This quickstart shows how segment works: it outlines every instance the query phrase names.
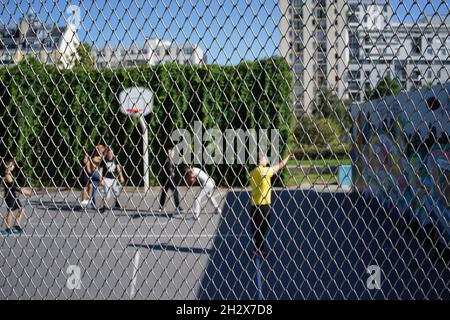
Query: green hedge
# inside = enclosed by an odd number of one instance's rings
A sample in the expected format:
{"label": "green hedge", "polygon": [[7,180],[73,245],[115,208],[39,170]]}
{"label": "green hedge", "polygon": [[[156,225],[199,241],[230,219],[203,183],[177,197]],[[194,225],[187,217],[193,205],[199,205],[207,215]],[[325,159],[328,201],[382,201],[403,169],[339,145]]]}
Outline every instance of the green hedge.
{"label": "green hedge", "polygon": [[[119,113],[118,94],[124,87],[139,86],[150,88],[155,93],[154,112],[146,118],[150,125],[150,146],[152,177],[152,184],[158,184],[158,174],[165,157],[164,148],[171,144],[168,137],[176,127],[192,130],[194,121],[201,121],[206,129],[217,128],[223,131],[228,128],[279,129],[284,153],[286,152],[292,118],[291,102],[292,80],[288,65],[284,59],[276,57],[252,62],[244,62],[235,66],[222,66],[216,65],[196,66],[169,64],[122,69],[95,69],[87,71],[83,69],[60,70],[55,67],[28,60],[16,66],[0,68],[0,130],[1,136],[0,157],[14,156],[21,172],[21,180],[27,176],[34,185],[55,186],[73,186],[77,180],[84,148],[91,150],[96,143],[103,143],[114,146],[120,162],[124,165],[129,180],[128,184],[141,185],[142,172],[140,130],[135,119],[131,119]],[[249,167],[240,165],[220,165],[205,168],[222,184],[236,186],[244,184]]]}

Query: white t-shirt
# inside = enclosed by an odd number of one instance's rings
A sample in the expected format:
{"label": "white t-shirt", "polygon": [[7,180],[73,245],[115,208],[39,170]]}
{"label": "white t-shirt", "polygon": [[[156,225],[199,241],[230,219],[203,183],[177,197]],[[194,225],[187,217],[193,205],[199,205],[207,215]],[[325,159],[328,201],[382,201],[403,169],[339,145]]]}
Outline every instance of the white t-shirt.
{"label": "white t-shirt", "polygon": [[207,173],[200,169],[195,167],[191,169],[197,177],[197,178],[202,186],[205,187],[214,188],[215,186],[215,184],[213,180]]}

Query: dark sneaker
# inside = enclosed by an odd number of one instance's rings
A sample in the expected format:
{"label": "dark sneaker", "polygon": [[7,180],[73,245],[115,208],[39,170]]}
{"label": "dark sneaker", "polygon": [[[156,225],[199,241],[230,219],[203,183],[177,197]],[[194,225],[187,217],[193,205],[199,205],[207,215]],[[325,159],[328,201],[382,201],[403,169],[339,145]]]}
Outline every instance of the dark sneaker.
{"label": "dark sneaker", "polygon": [[117,202],[116,201],[114,208],[115,209],[122,210],[122,206]]}
{"label": "dark sneaker", "polygon": [[23,230],[20,226],[13,226],[13,228],[11,230],[13,234],[20,234],[24,231]]}
{"label": "dark sneaker", "polygon": [[9,237],[7,236],[11,235],[11,229],[6,229],[2,231],[2,236],[5,237]]}
{"label": "dark sneaker", "polygon": [[103,207],[99,209],[99,211],[101,214],[105,213],[106,210],[107,212],[108,208],[107,207]]}

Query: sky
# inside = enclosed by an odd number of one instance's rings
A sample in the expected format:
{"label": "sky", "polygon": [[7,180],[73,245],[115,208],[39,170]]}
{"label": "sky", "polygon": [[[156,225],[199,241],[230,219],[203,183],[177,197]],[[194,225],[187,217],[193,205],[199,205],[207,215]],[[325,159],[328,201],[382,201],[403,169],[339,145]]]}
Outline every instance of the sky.
{"label": "sky", "polygon": [[[0,23],[6,25],[15,25],[24,14],[32,12],[36,14],[41,21],[51,24],[65,25],[72,15],[66,11],[70,5],[74,5],[80,8],[80,25],[77,33],[81,41],[90,43],[97,47],[124,45],[133,43],[142,44],[145,38],[158,38],[183,44],[185,43],[198,44],[207,55],[208,63],[235,64],[243,60],[253,60],[279,54],[278,47],[281,37],[278,25],[281,15],[277,0],[124,0],[75,0],[71,1],[51,0],[2,0],[0,7]],[[444,16],[449,14],[450,0],[390,0],[395,13],[393,21],[414,22],[423,11],[428,15],[438,12]]]}

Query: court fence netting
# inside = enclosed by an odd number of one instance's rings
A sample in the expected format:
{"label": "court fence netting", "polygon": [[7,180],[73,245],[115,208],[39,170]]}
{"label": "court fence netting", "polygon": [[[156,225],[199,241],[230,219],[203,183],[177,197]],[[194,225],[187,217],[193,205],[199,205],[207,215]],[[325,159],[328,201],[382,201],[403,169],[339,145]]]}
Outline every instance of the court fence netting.
{"label": "court fence netting", "polygon": [[7,0],[0,5],[0,153],[2,177],[0,259],[0,299],[450,299],[450,77],[450,25],[449,2],[442,0],[362,0],[122,1],[31,1]]}

